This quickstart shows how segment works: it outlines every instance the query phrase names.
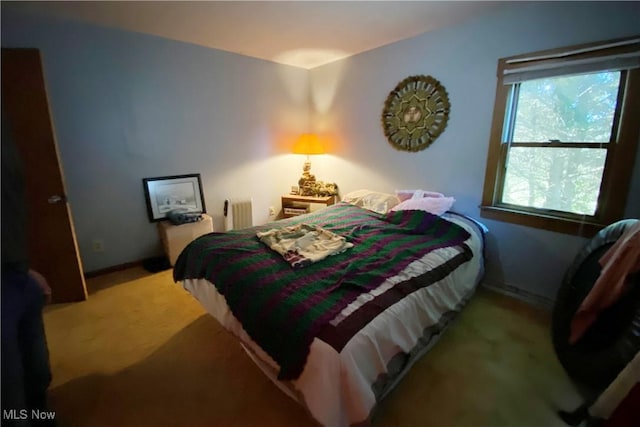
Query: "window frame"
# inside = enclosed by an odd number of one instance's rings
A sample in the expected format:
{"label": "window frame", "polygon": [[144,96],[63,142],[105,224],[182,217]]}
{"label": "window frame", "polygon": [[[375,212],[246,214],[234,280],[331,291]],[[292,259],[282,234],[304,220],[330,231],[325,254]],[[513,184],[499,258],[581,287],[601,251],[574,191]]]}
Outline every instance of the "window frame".
{"label": "window frame", "polygon": [[[598,146],[608,149],[598,200],[598,206],[595,215],[584,215],[505,203],[501,202],[506,172],[506,162],[511,144],[503,142],[504,128],[512,122],[506,115],[509,104],[512,100],[511,93],[518,81],[509,82],[509,74],[513,75],[527,68],[538,69],[571,70],[574,65],[583,62],[597,62],[620,53],[639,56],[640,42],[639,36],[548,50],[499,59],[497,70],[497,83],[480,215],[485,218],[564,233],[589,237],[610,223],[623,218],[633,171],[640,130],[640,68],[621,69],[620,89],[610,142]],[[559,146],[563,143],[535,143],[540,147]],[[562,72],[552,71],[556,77],[575,74],[571,71]],[[526,78],[526,70],[521,81],[532,80],[539,77]],[[604,65],[601,69],[596,67],[592,72],[608,70]]]}

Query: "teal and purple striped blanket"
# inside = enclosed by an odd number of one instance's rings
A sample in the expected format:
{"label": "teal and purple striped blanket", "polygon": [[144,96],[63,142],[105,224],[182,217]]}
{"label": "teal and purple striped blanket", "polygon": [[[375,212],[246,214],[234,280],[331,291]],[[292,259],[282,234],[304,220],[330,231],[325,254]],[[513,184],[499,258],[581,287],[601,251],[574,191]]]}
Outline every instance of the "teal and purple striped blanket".
{"label": "teal and purple striped blanket", "polygon": [[[280,365],[279,380],[296,379],[303,370],[311,343],[323,327],[361,294],[377,287],[388,278],[394,276],[415,260],[438,248],[453,246],[463,246],[470,234],[461,227],[440,217],[421,211],[400,211],[380,214],[345,203],[339,203],[316,212],[247,229],[208,234],[197,239],[187,246],[178,259],[174,268],[174,281],[204,278],[215,285],[219,293],[225,297],[230,309],[253,340]],[[256,237],[256,232],[303,222],[320,226],[341,236],[354,245],[351,249],[300,269],[294,269],[276,252],[271,250]]]}

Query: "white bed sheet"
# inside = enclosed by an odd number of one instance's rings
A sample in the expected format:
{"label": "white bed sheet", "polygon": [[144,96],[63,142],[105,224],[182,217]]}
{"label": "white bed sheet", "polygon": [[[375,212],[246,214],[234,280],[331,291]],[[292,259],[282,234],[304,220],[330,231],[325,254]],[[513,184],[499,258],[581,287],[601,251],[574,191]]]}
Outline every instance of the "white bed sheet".
{"label": "white bed sheet", "polygon": [[[391,360],[399,353],[410,353],[420,347],[419,340],[429,328],[442,322],[446,314],[457,313],[472,295],[484,272],[483,238],[476,225],[470,220],[457,215],[445,214],[443,217],[465,228],[472,236],[465,242],[473,253],[472,259],[464,263],[440,281],[414,292],[385,310],[354,335],[339,353],[332,346],[317,338],[312,342],[307,362],[299,379],[284,382],[277,380],[278,364],[254,342],[231,312],[224,298],[211,283],[204,279],[187,279],[182,282],[184,288],[198,300],[208,313],[218,320],[227,330],[236,335],[251,358],[275,384],[291,397],[304,405],[312,417],[322,425],[328,427],[363,426],[369,425],[370,417],[378,402],[384,396],[375,393],[372,387],[381,374],[386,373]],[[450,247],[435,250],[419,260],[412,263],[399,274],[389,279],[368,294],[364,294],[344,309],[331,323],[337,323],[375,295],[383,292],[394,284],[422,274],[458,254],[461,249]],[[410,366],[406,366],[396,381],[400,379]],[[433,345],[434,339],[427,348],[422,349],[421,354]]]}

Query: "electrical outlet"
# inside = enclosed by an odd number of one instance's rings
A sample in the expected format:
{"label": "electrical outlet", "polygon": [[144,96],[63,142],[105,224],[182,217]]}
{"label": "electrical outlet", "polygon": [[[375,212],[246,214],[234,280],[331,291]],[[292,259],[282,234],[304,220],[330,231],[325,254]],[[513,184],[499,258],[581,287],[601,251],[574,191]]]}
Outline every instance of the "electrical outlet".
{"label": "electrical outlet", "polygon": [[269,209],[269,216],[271,216],[271,217],[275,216],[275,208],[272,206],[270,206]]}
{"label": "electrical outlet", "polygon": [[104,245],[102,240],[93,240],[92,243],[92,248],[94,252],[103,252],[104,250]]}

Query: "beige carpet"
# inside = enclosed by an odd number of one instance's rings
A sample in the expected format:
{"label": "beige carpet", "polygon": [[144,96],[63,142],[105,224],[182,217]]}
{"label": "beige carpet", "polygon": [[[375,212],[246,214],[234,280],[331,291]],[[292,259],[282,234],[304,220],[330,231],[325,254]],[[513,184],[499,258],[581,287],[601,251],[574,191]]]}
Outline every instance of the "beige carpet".
{"label": "beige carpet", "polygon": [[[301,407],[288,398],[255,367],[236,342],[191,296],[172,280],[170,271],[153,274],[136,268],[89,280],[90,296],[86,302],[51,306],[44,312],[53,376],[51,403],[63,427],[98,426],[176,426],[199,427],[256,426],[315,426],[314,422]],[[580,404],[580,397],[555,358],[549,339],[549,314],[512,299],[481,289],[432,351],[415,364],[411,372],[381,405],[374,420],[374,427],[426,426],[443,427],[564,427],[555,414],[558,408],[569,409]]]}

